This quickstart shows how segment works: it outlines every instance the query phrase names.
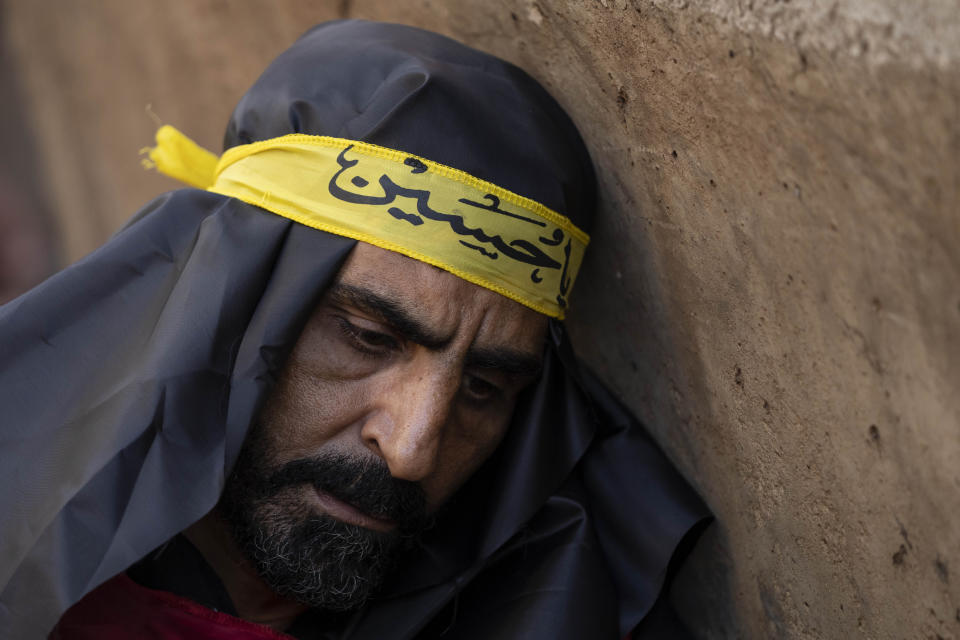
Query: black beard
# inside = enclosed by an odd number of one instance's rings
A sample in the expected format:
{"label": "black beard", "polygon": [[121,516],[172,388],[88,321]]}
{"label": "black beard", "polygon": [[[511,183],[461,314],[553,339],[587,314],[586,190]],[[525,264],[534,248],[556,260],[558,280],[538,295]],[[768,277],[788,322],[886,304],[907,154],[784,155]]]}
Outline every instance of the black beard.
{"label": "black beard", "polygon": [[[266,461],[268,453],[259,434],[253,433],[244,446],[218,506],[240,549],[266,584],[278,595],[291,598],[313,608],[331,611],[347,611],[359,608],[382,583],[402,551],[411,547],[421,532],[429,526],[424,493],[418,484],[393,478],[384,462],[372,456],[364,458],[336,454],[296,460],[272,467]],[[390,531],[377,531],[344,522],[316,511],[303,497],[304,486],[310,486],[351,504],[371,516],[396,522],[397,527]]]}

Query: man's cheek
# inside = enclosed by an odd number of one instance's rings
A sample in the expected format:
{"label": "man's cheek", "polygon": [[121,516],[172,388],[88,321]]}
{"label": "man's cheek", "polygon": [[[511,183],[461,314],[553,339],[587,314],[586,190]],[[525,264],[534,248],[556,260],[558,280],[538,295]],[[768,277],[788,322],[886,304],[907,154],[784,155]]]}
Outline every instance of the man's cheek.
{"label": "man's cheek", "polygon": [[490,457],[499,445],[506,431],[506,425],[490,425],[484,437],[480,437],[474,432],[468,437],[454,438],[440,456],[440,465],[434,477],[421,483],[428,497],[428,509],[432,513],[445,503]]}
{"label": "man's cheek", "polygon": [[362,399],[365,395],[362,384],[335,384],[292,372],[279,384],[261,416],[261,422],[273,462],[283,462],[302,457],[314,456],[325,444],[338,437],[363,415]]}
{"label": "man's cheek", "polygon": [[334,383],[360,380],[375,373],[383,368],[384,364],[376,359],[360,353],[337,336],[328,336],[321,340],[317,341],[308,348],[298,350],[291,356],[291,366],[300,372],[301,376],[313,379],[317,383]]}
{"label": "man's cheek", "polygon": [[458,406],[455,411],[455,418],[448,424],[445,436],[446,450],[453,457],[461,461],[460,466],[467,465],[474,469],[480,466],[492,453],[502,440],[511,423],[515,402],[511,400],[502,400],[488,403],[484,406]]}

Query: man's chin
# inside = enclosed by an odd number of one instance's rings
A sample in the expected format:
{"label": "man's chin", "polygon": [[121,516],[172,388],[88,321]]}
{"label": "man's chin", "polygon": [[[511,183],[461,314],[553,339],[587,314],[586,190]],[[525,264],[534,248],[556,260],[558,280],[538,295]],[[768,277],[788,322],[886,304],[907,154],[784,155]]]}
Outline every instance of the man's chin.
{"label": "man's chin", "polygon": [[278,595],[295,600],[311,608],[340,612],[358,609],[380,586],[394,565],[406,539],[394,531],[379,531],[341,521],[326,514],[309,516],[295,523],[278,521],[274,516],[252,529],[233,530],[240,548],[264,582]]}
{"label": "man's chin", "polygon": [[427,523],[423,490],[415,483],[394,479],[383,460],[331,454],[272,465],[261,438],[255,433],[244,445],[233,473],[227,483],[218,508],[239,548],[267,586],[277,595],[296,600],[310,607],[332,611],[347,611],[359,608],[378,589],[404,549],[413,545]]}

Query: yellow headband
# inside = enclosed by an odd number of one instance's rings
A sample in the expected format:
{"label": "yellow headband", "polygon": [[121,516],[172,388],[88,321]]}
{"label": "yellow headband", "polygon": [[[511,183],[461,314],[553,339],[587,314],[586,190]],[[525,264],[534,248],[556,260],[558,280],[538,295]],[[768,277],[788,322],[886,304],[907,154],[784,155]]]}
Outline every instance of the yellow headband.
{"label": "yellow headband", "polygon": [[157,147],[150,149],[146,165],[188,184],[239,199],[313,228],[363,241],[442,268],[466,280],[499,293],[547,316],[562,318],[589,238],[565,217],[536,202],[449,167],[410,154],[357,141],[299,134],[293,134],[228,149],[219,159],[168,125],[157,131]]}

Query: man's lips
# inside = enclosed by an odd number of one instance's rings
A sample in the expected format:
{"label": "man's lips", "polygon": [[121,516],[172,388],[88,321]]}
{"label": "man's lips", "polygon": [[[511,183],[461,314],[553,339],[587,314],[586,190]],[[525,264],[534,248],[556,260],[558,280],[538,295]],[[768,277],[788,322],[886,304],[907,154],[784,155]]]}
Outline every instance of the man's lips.
{"label": "man's lips", "polygon": [[328,515],[344,522],[377,531],[390,531],[396,527],[396,523],[391,520],[378,518],[362,512],[354,506],[316,488],[315,493],[320,508]]}

